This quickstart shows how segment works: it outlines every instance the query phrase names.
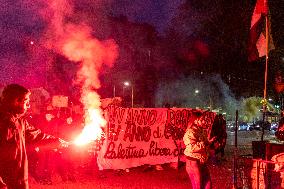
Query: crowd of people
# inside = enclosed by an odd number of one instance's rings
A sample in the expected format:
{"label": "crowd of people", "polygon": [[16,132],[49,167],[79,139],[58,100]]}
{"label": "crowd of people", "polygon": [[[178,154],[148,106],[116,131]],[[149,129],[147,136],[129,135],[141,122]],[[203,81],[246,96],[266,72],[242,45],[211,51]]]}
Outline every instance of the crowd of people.
{"label": "crowd of people", "polygon": [[[50,148],[46,148],[35,145],[30,145],[28,149],[28,153],[29,157],[31,163],[29,167],[29,173],[38,183],[43,184],[51,185],[53,183],[52,176],[55,172],[60,176],[63,182],[68,181],[76,182],[76,179],[74,175],[78,161],[78,155],[84,152],[77,150],[80,149],[73,145],[69,145],[69,147],[64,149]],[[45,132],[68,141],[73,141],[79,134],[83,128],[83,120],[82,111],[78,113],[68,106],[61,107],[52,105],[50,101],[47,103],[43,103],[44,105],[41,112],[37,114],[30,114],[26,116],[28,121],[34,125],[38,125],[38,128]]]}
{"label": "crowd of people", "polygon": [[[67,107],[53,107],[47,106],[42,113],[37,115],[27,114],[30,104],[30,90],[18,84],[10,84],[5,87],[2,93],[0,111],[0,152],[4,153],[0,155],[0,189],[15,188],[24,189],[28,189],[28,168],[29,166],[29,173],[34,179],[42,184],[52,184],[52,179],[51,175],[55,171],[60,175],[63,181],[77,181],[74,176],[75,166],[73,158],[80,153],[67,142],[64,140],[71,141],[80,132],[83,126],[82,116],[73,113],[71,109]],[[224,150],[226,143],[226,123],[222,115],[217,115],[212,127],[209,130],[202,121],[202,111],[194,113],[183,138],[186,146],[184,153],[186,157],[186,168],[193,188],[211,188],[211,181],[209,172],[207,166],[207,162],[210,161],[217,163],[224,159]],[[28,157],[30,162],[28,166],[27,161]],[[37,125],[37,130],[33,125]],[[61,148],[68,146],[68,148]],[[158,168],[162,166],[157,165]]]}

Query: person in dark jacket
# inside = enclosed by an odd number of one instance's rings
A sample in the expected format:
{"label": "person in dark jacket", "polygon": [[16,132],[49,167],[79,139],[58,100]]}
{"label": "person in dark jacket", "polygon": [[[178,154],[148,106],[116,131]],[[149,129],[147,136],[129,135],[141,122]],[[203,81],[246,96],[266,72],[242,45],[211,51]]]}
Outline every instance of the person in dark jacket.
{"label": "person in dark jacket", "polygon": [[29,189],[28,180],[28,165],[26,147],[26,143],[31,143],[36,142],[40,145],[49,145],[49,147],[65,147],[69,144],[61,139],[44,133],[39,129],[37,129],[28,123],[24,116],[30,106],[29,102],[31,92],[23,86],[16,84],[10,84],[5,87],[2,93],[0,104],[0,189]]}
{"label": "person in dark jacket", "polygon": [[[210,159],[211,158],[212,163],[220,163],[221,160],[225,160],[225,149],[227,137],[226,126],[226,121],[223,116],[222,114],[218,114],[215,118],[210,135],[212,137],[216,136],[216,140],[211,144],[210,149],[214,152],[209,155],[211,155]],[[219,156],[220,153],[220,158]]]}

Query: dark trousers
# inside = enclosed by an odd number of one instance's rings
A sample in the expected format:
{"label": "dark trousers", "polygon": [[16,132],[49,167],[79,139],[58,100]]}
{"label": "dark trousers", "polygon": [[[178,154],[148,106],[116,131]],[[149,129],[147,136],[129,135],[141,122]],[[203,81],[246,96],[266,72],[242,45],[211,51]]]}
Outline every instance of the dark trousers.
{"label": "dark trousers", "polygon": [[207,163],[200,163],[199,160],[189,159],[187,159],[186,162],[186,170],[188,174],[192,185],[192,189],[211,189],[212,187],[211,179],[209,170],[206,164]]}

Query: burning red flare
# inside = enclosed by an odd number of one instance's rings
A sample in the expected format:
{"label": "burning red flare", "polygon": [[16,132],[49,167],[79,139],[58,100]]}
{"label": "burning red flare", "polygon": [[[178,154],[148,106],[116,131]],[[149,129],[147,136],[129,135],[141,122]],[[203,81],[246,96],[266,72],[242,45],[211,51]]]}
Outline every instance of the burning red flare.
{"label": "burning red flare", "polygon": [[46,33],[46,38],[45,47],[55,49],[72,61],[80,63],[81,67],[77,73],[77,78],[76,82],[82,86],[81,93],[81,102],[83,103],[85,111],[85,126],[82,132],[75,141],[75,144],[83,144],[98,138],[102,132],[101,128],[105,126],[106,122],[102,115],[102,111],[100,108],[100,96],[94,91],[100,87],[99,75],[102,65],[104,64],[110,67],[112,66],[118,55],[118,48],[116,44],[113,40],[100,41],[92,36],[92,32],[91,28],[84,24],[79,24],[65,23],[65,16],[71,17],[73,12],[72,7],[66,0],[52,0],[47,2],[47,8],[41,11],[42,16],[50,22],[48,29],[49,29]]}
{"label": "burning red flare", "polygon": [[102,130],[101,131],[101,127],[105,126],[106,122],[102,117],[99,109],[93,109],[88,112],[89,114],[89,119],[91,120],[87,120],[85,123],[85,125],[84,129],[80,135],[75,139],[74,143],[77,145],[83,145],[95,140],[99,138],[100,138]]}
{"label": "burning red flare", "polygon": [[81,68],[77,74],[78,81],[82,86],[82,93],[81,100],[84,105],[85,109],[85,126],[81,134],[75,141],[76,144],[82,144],[87,143],[100,137],[102,131],[101,128],[105,126],[106,122],[102,116],[102,112],[100,109],[100,96],[93,90],[100,88],[100,83],[98,75],[103,64],[106,64],[111,67],[113,63],[117,56],[117,46],[114,42],[110,40],[105,42],[100,42],[99,40],[92,38],[89,27],[86,26],[76,27],[73,25],[69,25],[66,29],[67,33],[66,37],[63,42],[61,47],[63,54],[71,60],[81,63]]}

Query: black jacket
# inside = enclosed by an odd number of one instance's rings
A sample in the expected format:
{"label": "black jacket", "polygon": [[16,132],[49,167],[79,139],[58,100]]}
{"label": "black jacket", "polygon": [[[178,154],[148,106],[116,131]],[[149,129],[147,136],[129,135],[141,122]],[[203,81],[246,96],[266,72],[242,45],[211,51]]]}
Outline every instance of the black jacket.
{"label": "black jacket", "polygon": [[28,189],[28,165],[26,149],[26,142],[38,142],[51,144],[52,143],[57,145],[60,144],[59,139],[47,134],[42,133],[41,130],[37,129],[29,124],[25,119],[19,116],[11,114],[0,109],[0,187],[3,182],[8,186],[8,189]]}

